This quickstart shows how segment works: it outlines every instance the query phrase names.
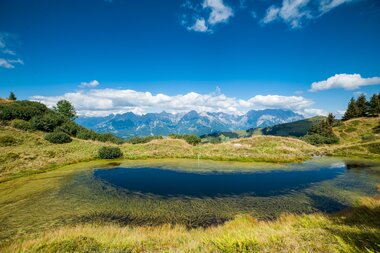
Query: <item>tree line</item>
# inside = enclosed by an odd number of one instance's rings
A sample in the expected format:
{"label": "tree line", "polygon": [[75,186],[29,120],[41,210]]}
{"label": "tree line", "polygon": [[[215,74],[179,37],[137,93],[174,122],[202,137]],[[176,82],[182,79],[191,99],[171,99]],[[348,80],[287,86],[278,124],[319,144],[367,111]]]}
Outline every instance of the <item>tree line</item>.
{"label": "tree line", "polygon": [[374,117],[380,114],[380,93],[377,93],[372,95],[371,99],[367,102],[366,96],[362,93],[357,99],[351,98],[351,99],[348,104],[347,110],[342,118],[343,121],[347,120],[360,117]]}
{"label": "tree line", "polygon": [[15,128],[26,131],[34,131],[36,130],[46,132],[45,139],[52,143],[64,143],[71,142],[71,137],[88,140],[95,140],[103,142],[110,142],[118,144],[123,143],[123,139],[117,137],[110,133],[97,133],[79,125],[74,120],[77,118],[74,106],[69,101],[65,100],[58,101],[55,107],[51,109],[46,107],[44,104],[37,102],[25,100],[18,100],[13,92],[11,92],[8,98],[9,102],[0,103],[0,123],[3,122],[9,124]]}

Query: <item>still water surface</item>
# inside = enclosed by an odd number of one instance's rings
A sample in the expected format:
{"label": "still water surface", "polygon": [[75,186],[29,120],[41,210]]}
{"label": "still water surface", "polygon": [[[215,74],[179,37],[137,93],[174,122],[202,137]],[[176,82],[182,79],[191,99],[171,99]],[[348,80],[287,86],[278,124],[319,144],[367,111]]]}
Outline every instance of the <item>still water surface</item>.
{"label": "still water surface", "polygon": [[306,188],[313,184],[324,181],[333,179],[348,172],[346,167],[343,163],[341,166],[331,168],[329,166],[307,170],[271,170],[251,172],[232,172],[228,173],[215,171],[199,173],[183,171],[146,167],[130,169],[128,168],[98,169],[94,173],[95,178],[102,180],[116,186],[135,192],[154,194],[164,196],[179,196],[183,195],[193,197],[222,197],[222,196],[246,194],[257,196],[265,197],[284,194]]}

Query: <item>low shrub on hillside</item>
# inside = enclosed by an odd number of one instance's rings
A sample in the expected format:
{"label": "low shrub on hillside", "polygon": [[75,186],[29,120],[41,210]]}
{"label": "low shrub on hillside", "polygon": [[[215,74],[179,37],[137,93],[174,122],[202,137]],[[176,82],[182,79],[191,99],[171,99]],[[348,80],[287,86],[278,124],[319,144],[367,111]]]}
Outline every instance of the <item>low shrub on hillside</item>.
{"label": "low shrub on hillside", "polygon": [[17,101],[6,103],[4,103],[0,104],[0,119],[5,120],[21,119],[27,121],[31,119],[32,117],[39,116],[43,115],[48,109],[46,106],[38,102],[29,101],[23,100],[25,101]]}
{"label": "low shrub on hillside", "polygon": [[337,136],[333,135],[326,136],[319,134],[310,134],[312,135],[307,135],[302,138],[304,141],[310,144],[314,145],[331,144],[335,144],[339,142],[339,138]]}
{"label": "low shrub on hillside", "polygon": [[17,129],[18,129],[25,131],[29,131],[33,129],[31,125],[28,121],[17,119],[16,119],[12,121],[11,126]]}
{"label": "low shrub on hillside", "polygon": [[18,140],[12,136],[6,135],[4,136],[0,136],[0,146],[13,146],[18,144]]}
{"label": "low shrub on hillside", "polygon": [[380,132],[380,121],[379,124],[375,127],[373,128],[373,132],[379,134]]}
{"label": "low shrub on hillside", "polygon": [[119,147],[114,147],[104,146],[100,148],[99,147],[98,153],[98,157],[102,159],[112,159],[119,158],[123,156],[123,154]]}
{"label": "low shrub on hillside", "polygon": [[117,144],[121,144],[124,143],[124,140],[113,135],[114,134],[108,133],[101,133],[96,135],[96,140],[103,142],[109,142]]}
{"label": "low shrub on hillside", "polygon": [[366,133],[367,134],[363,134],[361,137],[362,142],[376,141],[375,140],[377,139],[375,135],[372,133]]}
{"label": "low shrub on hillside", "polygon": [[376,154],[380,154],[380,144],[378,143],[372,143],[374,144],[367,145],[367,148],[369,152]]}
{"label": "low shrub on hillside", "polygon": [[46,132],[53,132],[56,127],[60,126],[64,122],[64,118],[58,114],[56,113],[50,112],[40,116],[33,117],[30,122],[32,127],[34,130],[38,130]]}
{"label": "low shrub on hillside", "polygon": [[79,126],[75,123],[71,121],[67,120],[61,125],[59,126],[54,130],[58,131],[63,132],[71,136],[76,136],[77,132],[78,132]]}
{"label": "low shrub on hillside", "polygon": [[90,130],[82,127],[81,126],[77,132],[76,137],[80,139],[87,140],[95,140],[97,135],[97,133],[91,130]]}
{"label": "low shrub on hillside", "polygon": [[183,139],[188,143],[195,146],[196,145],[200,143],[201,143],[201,138],[195,135],[182,135],[176,134],[172,134],[168,136],[175,139]]}
{"label": "low shrub on hillside", "polygon": [[69,143],[73,140],[71,138],[68,134],[61,132],[52,132],[54,133],[49,133],[45,135],[45,140],[49,141],[51,143],[56,144],[60,144]]}
{"label": "low shrub on hillside", "polygon": [[150,142],[151,140],[158,139],[163,139],[163,137],[161,136],[146,136],[142,137],[134,137],[130,138],[127,142],[133,144],[141,144]]}

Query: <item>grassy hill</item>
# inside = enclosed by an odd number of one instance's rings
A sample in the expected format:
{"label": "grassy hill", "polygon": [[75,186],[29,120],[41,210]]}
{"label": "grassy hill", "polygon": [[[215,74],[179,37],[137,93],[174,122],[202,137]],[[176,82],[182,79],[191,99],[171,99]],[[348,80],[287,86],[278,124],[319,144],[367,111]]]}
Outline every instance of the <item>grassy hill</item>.
{"label": "grassy hill", "polygon": [[118,146],[124,154],[124,158],[129,159],[183,158],[220,160],[229,161],[274,162],[295,162],[302,161],[307,159],[316,152],[316,148],[300,140],[289,138],[266,136],[257,136],[245,139],[239,139],[218,144],[205,144],[194,146],[181,139],[173,139],[169,138],[153,140],[144,144],[135,144],[125,143],[120,145],[90,140],[85,140],[74,138],[72,142],[64,144],[54,144],[50,143],[44,139],[45,133],[38,131],[25,131],[14,128],[10,126],[0,126],[0,182],[12,178],[53,169],[63,165],[98,159],[97,156],[98,149],[103,146]]}
{"label": "grassy hill", "polygon": [[[260,133],[264,135],[283,136],[287,137],[285,136],[301,137],[305,135],[313,125],[315,125],[325,118],[325,117],[321,116],[318,116],[307,119],[305,119],[293,122],[281,124],[261,129]],[[258,129],[250,129],[246,131],[250,133],[252,134],[257,133],[258,133]]]}
{"label": "grassy hill", "polygon": [[380,134],[375,132],[374,128],[380,124],[380,117],[367,117],[363,118],[357,118],[342,122],[341,125],[334,127],[333,130],[334,132],[340,139],[338,144],[329,145],[325,145],[320,147],[320,151],[327,154],[332,155],[346,157],[368,158],[375,159],[380,159]]}

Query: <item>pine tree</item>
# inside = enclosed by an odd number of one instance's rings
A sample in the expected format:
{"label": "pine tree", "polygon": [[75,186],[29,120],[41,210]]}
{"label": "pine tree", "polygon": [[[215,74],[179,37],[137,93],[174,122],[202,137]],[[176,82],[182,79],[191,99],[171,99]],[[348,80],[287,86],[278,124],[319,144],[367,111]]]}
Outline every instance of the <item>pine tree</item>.
{"label": "pine tree", "polygon": [[8,98],[9,100],[13,100],[13,101],[17,100],[17,98],[13,92],[11,91]]}
{"label": "pine tree", "polygon": [[60,100],[59,102],[58,100],[56,107],[54,107],[54,110],[64,116],[70,119],[70,120],[74,120],[76,117],[76,112],[74,107],[69,101],[65,100]]}
{"label": "pine tree", "polygon": [[356,101],[357,106],[359,111],[359,117],[366,117],[368,114],[368,103],[364,94],[361,94]]}
{"label": "pine tree", "polygon": [[374,94],[371,98],[370,102],[369,103],[369,115],[371,116],[375,116],[379,114],[380,114],[380,93],[378,94]]}
{"label": "pine tree", "polygon": [[344,120],[348,120],[354,118],[359,117],[359,109],[356,102],[354,98],[351,98],[350,103],[349,101],[348,107],[342,119]]}
{"label": "pine tree", "polygon": [[327,121],[328,126],[332,127],[334,125],[335,121],[335,116],[331,113],[329,113],[326,119],[326,123]]}

